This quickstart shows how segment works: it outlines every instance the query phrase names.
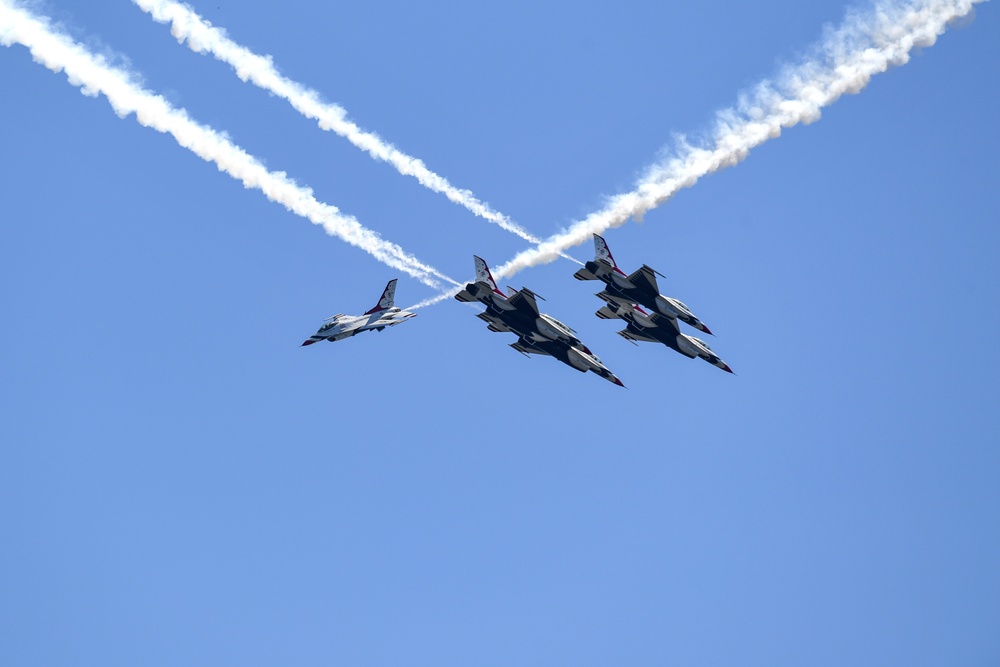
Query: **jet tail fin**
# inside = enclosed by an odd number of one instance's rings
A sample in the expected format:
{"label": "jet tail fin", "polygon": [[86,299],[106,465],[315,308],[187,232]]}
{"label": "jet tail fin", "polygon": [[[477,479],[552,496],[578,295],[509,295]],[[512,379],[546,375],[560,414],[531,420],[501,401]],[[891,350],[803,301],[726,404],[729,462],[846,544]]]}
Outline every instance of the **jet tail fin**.
{"label": "jet tail fin", "polygon": [[396,286],[398,279],[392,279],[387,284],[377,304],[371,309],[365,313],[366,315],[376,313],[394,307],[394,297]]}
{"label": "jet tail fin", "polygon": [[595,233],[594,235],[595,255],[595,260],[600,261],[602,260],[610,265],[614,269],[618,268],[612,255],[604,238]]}
{"label": "jet tail fin", "polygon": [[489,268],[483,259],[474,255],[474,259],[476,271],[476,282],[483,283],[487,285],[495,293],[506,298],[505,294],[499,290],[497,284],[492,276]]}

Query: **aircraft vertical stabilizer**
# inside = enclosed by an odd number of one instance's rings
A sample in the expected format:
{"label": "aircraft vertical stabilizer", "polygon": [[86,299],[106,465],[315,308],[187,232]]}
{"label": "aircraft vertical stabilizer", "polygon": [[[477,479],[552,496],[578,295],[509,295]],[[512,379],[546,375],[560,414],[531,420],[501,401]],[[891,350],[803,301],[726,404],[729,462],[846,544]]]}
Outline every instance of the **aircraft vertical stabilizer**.
{"label": "aircraft vertical stabilizer", "polygon": [[602,260],[609,264],[613,269],[617,269],[616,263],[603,237],[595,233],[594,235],[595,253],[595,258],[598,262]]}
{"label": "aircraft vertical stabilizer", "polygon": [[476,271],[476,282],[487,284],[493,292],[505,298],[507,298],[505,294],[499,290],[497,285],[485,261],[481,258],[474,255],[474,259]]}
{"label": "aircraft vertical stabilizer", "polygon": [[397,279],[392,279],[387,284],[379,301],[375,307],[365,313],[366,315],[371,314],[391,308],[394,306],[394,296],[396,287]]}

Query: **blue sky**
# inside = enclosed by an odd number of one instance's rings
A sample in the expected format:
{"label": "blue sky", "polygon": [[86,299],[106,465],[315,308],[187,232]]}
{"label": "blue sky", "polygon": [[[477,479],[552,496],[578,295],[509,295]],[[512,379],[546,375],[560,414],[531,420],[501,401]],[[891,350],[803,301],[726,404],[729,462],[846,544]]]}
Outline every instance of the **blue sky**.
{"label": "blue sky", "polygon": [[[625,270],[647,263],[662,272],[661,290],[688,303],[717,335],[708,342],[737,373],[735,377],[652,344],[634,347],[613,334],[621,325],[594,317],[596,285],[576,281],[566,260],[528,270],[505,282],[541,293],[546,311],[569,324],[628,386],[627,391],[548,359],[526,359],[507,347],[513,336],[489,333],[470,307],[447,301],[386,332],[300,349],[326,315],[367,311],[388,279],[399,276],[398,306],[429,298],[434,292],[274,204],[130,117],[124,119],[39,65],[19,46],[2,49],[0,287],[6,318],[0,334],[0,664],[706,665],[993,664],[1000,658],[1000,510],[996,328],[1000,325],[997,166],[1000,15],[985,2],[973,20],[827,109],[815,124],[788,129],[737,166],[705,178],[644,218],[605,234]],[[556,232],[627,189],[677,133],[698,134],[741,93],[798,56],[845,15],[841,1],[657,2],[614,3],[290,2],[203,3],[194,9],[377,133],[541,236]],[[131,2],[52,2],[34,6],[93,49],[125,59],[150,88],[450,277],[471,279],[473,252],[499,265],[526,245],[370,158],[230,72],[227,66],[184,48]]]}

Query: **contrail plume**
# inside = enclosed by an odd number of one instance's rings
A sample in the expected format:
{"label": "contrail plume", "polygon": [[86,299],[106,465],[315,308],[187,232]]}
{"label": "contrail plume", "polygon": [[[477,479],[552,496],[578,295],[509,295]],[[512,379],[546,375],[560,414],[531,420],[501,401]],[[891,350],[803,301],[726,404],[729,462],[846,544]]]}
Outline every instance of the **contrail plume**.
{"label": "contrail plume", "polygon": [[270,56],[259,55],[231,40],[223,29],[214,26],[195,12],[190,6],[173,0],[132,0],[135,4],[158,22],[171,25],[171,35],[197,53],[209,53],[217,59],[230,65],[240,78],[286,100],[301,114],[317,121],[320,128],[336,133],[375,159],[389,163],[401,174],[413,177],[426,188],[445,195],[449,200],[464,207],[476,215],[534,244],[539,244],[542,240],[531,234],[508,217],[494,210],[477,198],[468,190],[456,188],[443,177],[428,169],[421,160],[403,153],[374,133],[363,130],[348,118],[346,110],[338,105],[322,101],[319,93],[281,75],[274,65]]}
{"label": "contrail plume", "polygon": [[142,88],[130,72],[109,65],[107,61],[51,27],[49,20],[35,15],[7,0],[0,0],[0,44],[7,46],[17,43],[27,47],[36,61],[55,72],[63,71],[72,85],[77,86],[88,96],[104,95],[121,118],[133,112],[140,124],[172,135],[178,143],[250,188],[258,189],[269,199],[283,205],[290,211],[323,227],[327,233],[366,251],[381,262],[399,270],[436,289],[441,289],[440,280],[453,284],[457,283],[363,226],[354,217],[341,213],[336,207],[317,201],[311,190],[298,185],[284,173],[268,171],[260,162],[217,132],[192,120],[184,110],[175,108],[164,99]]}
{"label": "contrail plume", "polygon": [[438,294],[406,308],[406,310],[414,310],[424,308],[441,302],[455,296],[463,287],[456,287],[449,289]]}
{"label": "contrail plume", "polygon": [[846,19],[838,28],[830,28],[805,62],[783,68],[775,80],[762,82],[748,94],[741,96],[738,105],[717,113],[714,131],[696,146],[683,141],[673,157],[649,167],[633,191],[610,198],[605,207],[534,247],[522,252],[493,272],[496,277],[508,277],[526,268],[553,261],[563,250],[590,240],[592,235],[623,224],[631,218],[640,219],[648,211],[667,201],[680,189],[693,186],[701,177],[741,162],[753,147],[780,136],[782,129],[819,120],[821,110],[845,94],[860,92],[868,83],[872,76],[907,62],[912,49],[932,45],[950,22],[968,15],[980,0],[877,1],[868,11],[849,11]]}

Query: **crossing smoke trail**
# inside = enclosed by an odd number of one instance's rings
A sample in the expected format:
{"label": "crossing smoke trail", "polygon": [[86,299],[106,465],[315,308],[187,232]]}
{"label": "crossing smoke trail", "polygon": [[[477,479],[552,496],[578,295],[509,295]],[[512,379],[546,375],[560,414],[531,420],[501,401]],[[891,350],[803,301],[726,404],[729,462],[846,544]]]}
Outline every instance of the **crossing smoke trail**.
{"label": "crossing smoke trail", "polygon": [[[951,22],[967,16],[981,0],[878,1],[868,10],[851,10],[840,27],[828,30],[806,62],[782,68],[774,82],[764,80],[749,94],[740,96],[738,106],[718,112],[713,134],[698,147],[683,141],[673,157],[649,167],[633,191],[610,198],[605,207],[493,270],[494,278],[509,277],[527,268],[554,261],[564,249],[590,241],[592,234],[623,225],[631,218],[641,219],[645,213],[670,199],[680,189],[694,185],[701,177],[740,163],[755,146],[780,136],[782,129],[819,120],[822,109],[846,94],[861,92],[874,75],[907,62],[913,48],[932,46]],[[414,308],[430,306],[454,296],[460,288],[454,288],[417,304]]]}
{"label": "crossing smoke trail", "polygon": [[[667,201],[680,189],[694,185],[701,177],[741,162],[753,147],[780,136],[782,129],[819,120],[821,109],[836,101],[842,94],[861,92],[873,75],[907,62],[912,49],[933,45],[949,23],[968,15],[980,0],[910,0],[877,2],[867,11],[852,10],[840,26],[827,32],[808,60],[780,71],[775,82],[764,81],[749,94],[741,97],[737,107],[718,112],[713,135],[697,147],[684,142],[673,157],[650,167],[632,192],[612,197],[603,208],[535,247],[522,252],[493,271],[495,278],[508,277],[526,268],[553,261],[561,251],[590,240],[593,234],[622,225],[631,218],[640,219],[648,211]],[[451,290],[417,305],[423,307],[447,299],[458,291]]]}
{"label": "crossing smoke trail", "polygon": [[347,112],[340,106],[322,101],[318,93],[282,76],[274,66],[270,56],[261,56],[232,41],[223,29],[215,27],[186,5],[172,0],[132,0],[135,4],[159,23],[171,23],[171,33],[181,43],[186,43],[194,51],[200,53],[210,52],[217,59],[232,66],[240,78],[286,100],[304,116],[317,120],[320,128],[335,132],[375,159],[389,163],[401,174],[414,177],[426,188],[445,195],[449,200],[464,207],[476,215],[534,244],[540,244],[541,240],[528,232],[508,217],[494,210],[474,196],[472,192],[454,187],[443,177],[428,169],[422,161],[400,151],[374,133],[364,131],[347,118]]}
{"label": "crossing smoke trail", "polygon": [[281,172],[270,172],[261,163],[217,132],[192,120],[184,110],[174,108],[166,100],[142,88],[129,72],[110,66],[104,59],[51,28],[48,19],[36,16],[6,0],[0,0],[0,44],[7,46],[18,43],[29,49],[35,61],[55,72],[64,71],[70,83],[81,88],[83,93],[90,96],[104,95],[121,118],[133,112],[140,124],[172,135],[179,144],[243,183],[245,187],[258,189],[269,199],[283,205],[292,212],[322,226],[328,233],[364,250],[383,263],[402,271],[433,288],[440,289],[439,279],[453,284],[457,283],[361,225],[354,217],[340,213],[336,207],[317,201],[309,189],[301,187]]}

